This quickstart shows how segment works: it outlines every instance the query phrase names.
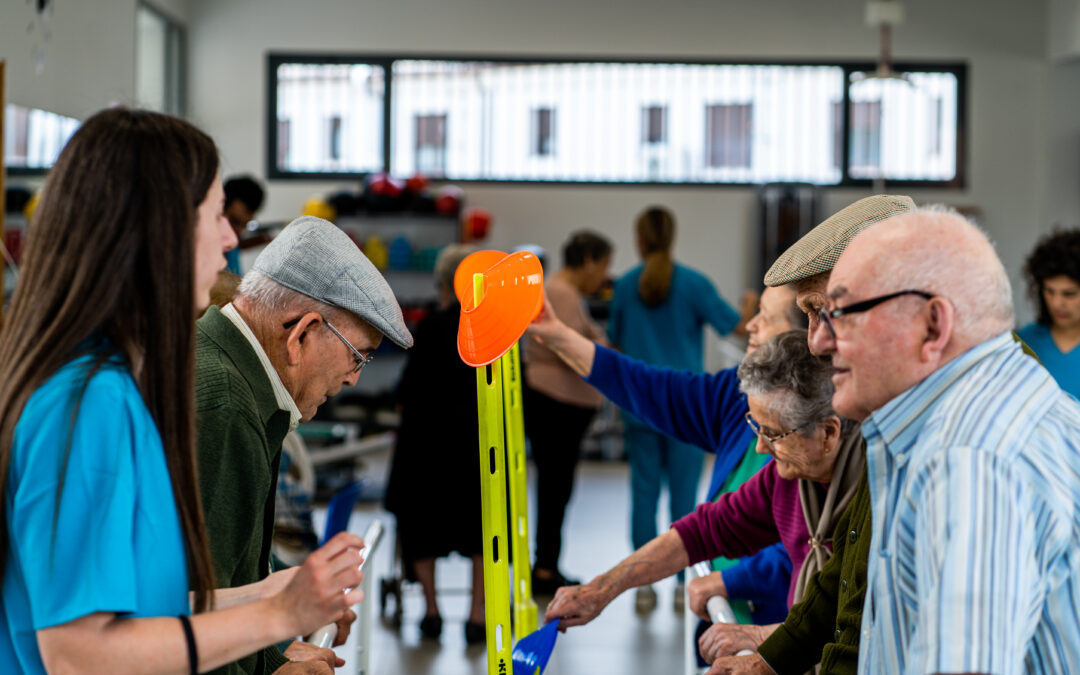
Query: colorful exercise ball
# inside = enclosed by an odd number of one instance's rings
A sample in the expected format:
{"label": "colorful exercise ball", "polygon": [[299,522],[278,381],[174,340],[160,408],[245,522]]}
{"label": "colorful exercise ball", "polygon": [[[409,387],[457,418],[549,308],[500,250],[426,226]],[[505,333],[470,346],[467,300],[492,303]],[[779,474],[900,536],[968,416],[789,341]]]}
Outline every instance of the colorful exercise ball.
{"label": "colorful exercise ball", "polygon": [[305,202],[301,214],[303,216],[312,216],[333,222],[337,216],[336,210],[328,201],[321,197],[312,197]]}
{"label": "colorful exercise ball", "polygon": [[443,215],[457,215],[460,211],[463,202],[464,192],[458,187],[452,185],[448,185],[439,189],[435,198],[435,207],[437,212]]}
{"label": "colorful exercise ball", "polygon": [[27,222],[31,222],[35,211],[39,201],[40,192],[35,192],[27,201],[23,209],[24,216]]}
{"label": "colorful exercise ball", "polygon": [[427,189],[429,182],[427,177],[423,174],[417,173],[406,180],[405,183],[406,189],[411,193],[418,194]]}
{"label": "colorful exercise ball", "polygon": [[464,241],[473,241],[486,238],[493,220],[492,215],[487,209],[473,207],[466,210],[462,216],[463,236]]}
{"label": "colorful exercise ball", "polygon": [[385,173],[376,173],[370,175],[366,181],[365,190],[368,195],[395,198],[401,196],[404,190],[405,184],[399,179],[394,178]]}

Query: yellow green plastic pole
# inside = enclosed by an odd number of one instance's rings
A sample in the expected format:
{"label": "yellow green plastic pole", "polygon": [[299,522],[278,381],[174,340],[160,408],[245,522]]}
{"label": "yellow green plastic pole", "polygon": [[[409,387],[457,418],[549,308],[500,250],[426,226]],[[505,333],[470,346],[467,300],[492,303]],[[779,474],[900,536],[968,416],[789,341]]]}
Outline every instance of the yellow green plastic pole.
{"label": "yellow green plastic pole", "polygon": [[[496,361],[488,366],[477,368],[477,388],[481,485],[486,637],[489,675],[509,675],[512,671],[512,656],[510,626],[510,607],[508,555],[509,542],[507,534],[505,454],[501,370],[500,360]],[[477,307],[484,297],[484,274],[478,273],[473,276],[474,303]]]}
{"label": "yellow green plastic pole", "polygon": [[503,384],[503,396],[510,492],[511,518],[512,565],[514,578],[513,599],[514,634],[518,639],[536,630],[538,622],[538,608],[532,596],[527,503],[527,472],[524,442],[524,431],[521,374],[519,347],[516,342],[509,352],[500,358]]}

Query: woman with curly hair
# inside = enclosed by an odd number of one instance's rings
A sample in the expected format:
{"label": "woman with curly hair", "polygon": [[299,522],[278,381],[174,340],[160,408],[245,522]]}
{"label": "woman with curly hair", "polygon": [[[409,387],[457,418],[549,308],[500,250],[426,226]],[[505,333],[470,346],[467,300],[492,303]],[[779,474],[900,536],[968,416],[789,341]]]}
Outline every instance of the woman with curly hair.
{"label": "woman with curly hair", "polygon": [[1030,295],[1038,308],[1037,320],[1018,331],[1019,336],[1031,347],[1062,388],[1076,397],[1080,397],[1080,325],[1080,229],[1055,232],[1042,239],[1025,262],[1024,272],[1028,282]]}

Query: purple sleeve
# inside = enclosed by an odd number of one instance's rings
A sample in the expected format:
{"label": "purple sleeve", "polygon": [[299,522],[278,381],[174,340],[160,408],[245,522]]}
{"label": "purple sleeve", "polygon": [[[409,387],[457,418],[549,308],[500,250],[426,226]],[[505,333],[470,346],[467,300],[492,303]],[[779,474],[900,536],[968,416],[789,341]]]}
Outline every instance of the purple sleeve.
{"label": "purple sleeve", "polygon": [[734,558],[750,555],[765,547],[778,542],[780,538],[771,507],[773,488],[777,479],[775,462],[769,462],[737,490],[723,495],[716,501],[702,504],[692,513],[675,522],[672,526],[680,536],[690,559],[690,564],[720,556]]}

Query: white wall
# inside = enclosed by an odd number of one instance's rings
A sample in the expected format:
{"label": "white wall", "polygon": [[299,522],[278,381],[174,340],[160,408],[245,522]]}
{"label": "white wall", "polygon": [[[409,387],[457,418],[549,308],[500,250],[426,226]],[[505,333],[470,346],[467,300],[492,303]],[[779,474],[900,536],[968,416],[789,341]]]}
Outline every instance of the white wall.
{"label": "white wall", "polygon": [[1080,227],[1080,117],[1077,113],[1080,109],[1080,59],[1054,63],[1050,69],[1049,77],[1050,101],[1047,126],[1048,144],[1048,165],[1046,191],[1047,226]]}
{"label": "white wall", "polygon": [[[718,58],[874,58],[877,33],[863,23],[863,3],[857,0],[669,1],[627,0],[617,4],[584,0],[550,0],[541,4],[488,0],[400,0],[389,2],[258,0],[192,0],[190,112],[220,142],[227,172],[242,171],[263,175],[265,145],[265,54],[267,50],[601,55]],[[1015,281],[1024,255],[1045,220],[1046,139],[1043,127],[1048,104],[1047,15],[1045,2],[962,0],[947,3],[907,0],[907,20],[893,35],[896,58],[969,61],[969,185],[964,191],[923,190],[915,199],[978,206]],[[496,219],[492,243],[501,247],[529,240],[555,251],[570,230],[586,226],[608,233],[617,243],[616,272],[634,264],[630,226],[634,214],[647,203],[670,204],[682,225],[675,255],[710,274],[730,299],[754,282],[753,239],[754,191],[744,188],[649,188],[474,185],[466,188],[469,202],[491,208]],[[308,195],[330,191],[334,183],[273,181],[264,218],[291,218]],[[867,192],[835,188],[826,192],[825,210],[830,213]]]}
{"label": "white wall", "polygon": [[1049,0],[1047,12],[1048,26],[1047,38],[1048,56],[1052,59],[1075,58],[1080,55],[1080,0]]}
{"label": "white wall", "polygon": [[[189,25],[190,117],[213,135],[221,145],[225,173],[243,171],[263,175],[265,144],[265,53],[269,50],[649,56],[703,58],[872,58],[876,52],[876,32],[864,25],[862,0],[646,1],[551,0],[542,3],[487,0],[310,0],[154,0],[155,6]],[[1069,161],[1070,147],[1052,144],[1063,138],[1075,148],[1076,134],[1069,131],[1078,79],[1066,70],[1051,69],[1047,44],[1052,19],[1048,8],[1077,0],[955,0],[949,3],[907,0],[907,21],[894,32],[895,57],[969,61],[969,186],[963,191],[920,190],[917,200],[978,205],[1015,281],[1026,250],[1051,221],[1080,222],[1074,179],[1061,178],[1059,188],[1048,187]],[[530,240],[555,251],[571,229],[588,226],[610,234],[617,244],[616,272],[634,263],[630,231],[631,218],[642,206],[659,201],[673,207],[681,224],[676,256],[710,274],[729,298],[753,282],[754,191],[746,188],[655,188],[468,185],[468,201],[491,208],[496,218],[492,244],[503,246]],[[41,33],[25,33],[32,11],[26,3],[10,1],[0,5],[0,57],[8,59],[9,100],[80,117],[113,102],[129,102],[134,92],[134,0],[86,0],[59,3],[52,19],[44,72],[36,75],[30,54]],[[264,218],[292,218],[308,195],[330,192],[335,183],[273,181]],[[825,211],[830,212],[867,193],[856,189],[826,190]]]}
{"label": "white wall", "polygon": [[[135,0],[111,0],[107,2],[58,2],[49,21],[42,22],[33,10],[33,5],[22,1],[8,0],[0,4],[0,58],[7,61],[7,101],[21,105],[38,108],[82,119],[104,106],[114,102],[128,102],[134,96]],[[39,73],[35,54],[40,50],[45,56]],[[32,23],[35,30],[27,30]]]}

